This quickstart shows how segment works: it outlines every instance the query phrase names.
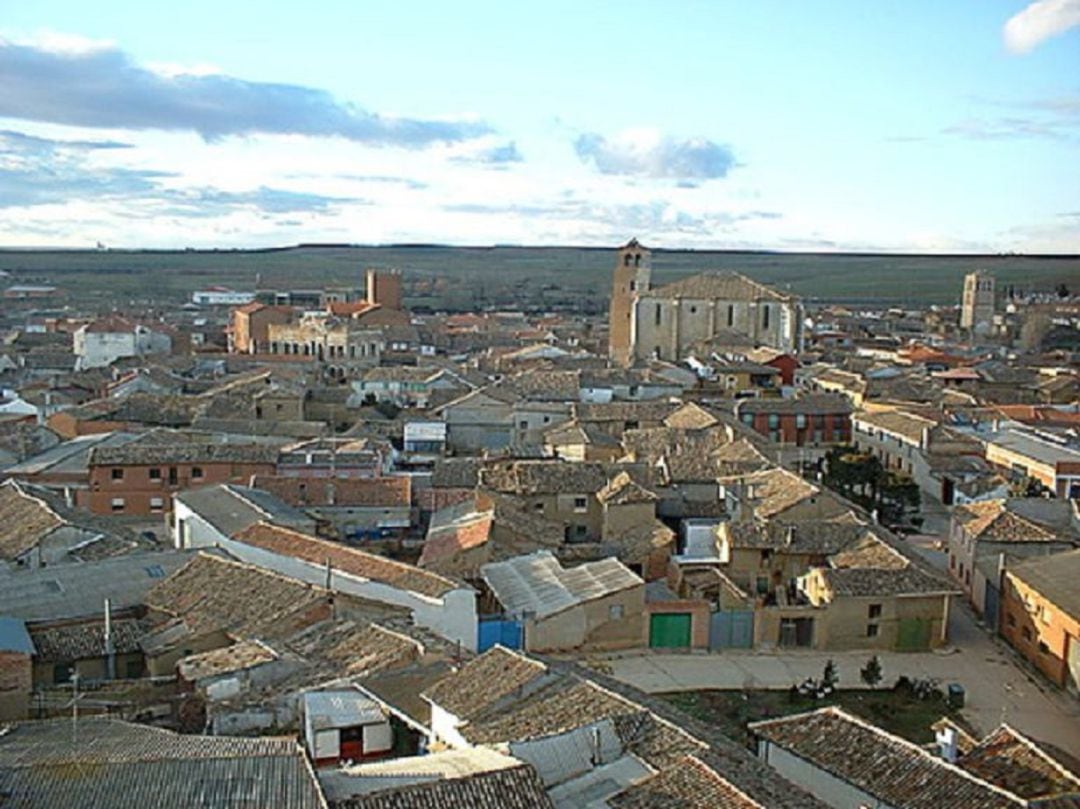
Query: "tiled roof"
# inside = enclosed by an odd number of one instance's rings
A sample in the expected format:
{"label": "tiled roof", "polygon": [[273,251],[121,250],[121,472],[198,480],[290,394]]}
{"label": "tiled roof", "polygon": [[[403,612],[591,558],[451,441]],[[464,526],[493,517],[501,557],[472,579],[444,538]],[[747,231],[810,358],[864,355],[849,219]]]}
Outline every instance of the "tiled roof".
{"label": "tiled roof", "polygon": [[748,727],[753,735],[760,737],[889,805],[903,809],[1005,809],[1025,805],[1021,800],[935,757],[918,746],[869,724],[835,707],[826,707],[813,712],[751,723]]}
{"label": "tiled roof", "polygon": [[297,507],[320,506],[359,507],[409,507],[411,500],[411,479],[405,475],[374,478],[307,478],[259,475],[252,478],[252,486],[269,492],[290,505]]}
{"label": "tiled roof", "polygon": [[1065,794],[1080,794],[1080,778],[1032,740],[1007,725],[1002,725],[981,741],[957,762],[960,767],[973,775],[1021,797],[1030,799]]}
{"label": "tiled roof", "polygon": [[678,409],[664,418],[663,422],[666,427],[685,430],[698,430],[708,428],[718,423],[718,417],[696,403],[690,402],[683,405]]}
{"label": "tiled roof", "polygon": [[337,620],[332,622],[312,625],[286,641],[287,646],[309,660],[327,663],[336,675],[361,676],[395,666],[402,666],[417,659],[424,652],[424,646],[418,640],[374,623],[360,623],[349,620]]}
{"label": "tiled roof", "polygon": [[164,613],[181,618],[190,632],[195,635],[223,630],[238,638],[263,634],[275,634],[284,628],[283,619],[311,607],[327,598],[328,594],[325,590],[251,566],[200,553],[185,566],[153,587],[145,596],[146,606]]}
{"label": "tiled roof", "polygon": [[642,298],[686,298],[702,300],[767,301],[790,301],[795,297],[780,292],[739,273],[726,272],[724,273],[703,273],[642,293]]}
{"label": "tiled roof", "polygon": [[746,413],[824,415],[837,415],[850,414],[853,409],[849,398],[841,394],[827,393],[811,393],[792,398],[760,398],[741,400],[735,408],[738,414]]}
{"label": "tiled roof", "polygon": [[468,550],[482,546],[490,540],[492,527],[494,523],[494,510],[490,500],[479,495],[470,495],[469,499],[435,512],[432,517],[418,564],[421,568],[437,568],[440,562],[455,557]]}
{"label": "tiled roof", "polygon": [[689,755],[651,776],[608,798],[607,805],[615,809],[729,809],[766,809],[748,796],[729,782],[718,772],[695,756]]}
{"label": "tiled roof", "polygon": [[246,640],[227,647],[185,657],[178,664],[179,675],[186,680],[193,682],[206,678],[218,676],[254,667],[278,659],[278,654],[263,642],[256,640]]}
{"label": "tiled roof", "polygon": [[754,512],[757,517],[767,519],[775,516],[808,499],[827,496],[817,487],[804,480],[796,474],[780,468],[772,468],[744,476],[742,480],[748,491],[753,488]]}
{"label": "tiled roof", "polygon": [[19,723],[0,736],[0,793],[12,807],[94,807],[98,809],[124,809],[128,807],[273,806],[282,809],[316,809],[326,807],[314,775],[295,739],[255,738],[183,735],[164,730],[98,717],[81,718],[73,732],[71,719]]}
{"label": "tiled roof", "polygon": [[475,488],[479,482],[479,472],[482,466],[482,460],[474,458],[443,458],[437,460],[432,472],[431,485],[436,488]]}
{"label": "tiled roof", "polygon": [[871,412],[860,411],[852,417],[859,422],[885,432],[897,435],[914,444],[921,444],[924,431],[936,427],[936,422],[913,414],[898,410]]}
{"label": "tiled roof", "polygon": [[278,447],[266,444],[215,443],[210,441],[184,440],[182,434],[171,435],[172,440],[167,440],[168,432],[159,435],[151,433],[144,437],[119,446],[99,446],[91,450],[89,463],[96,466],[115,465],[206,463],[251,463],[274,464],[278,457]]}
{"label": "tiled roof", "polygon": [[[64,662],[106,656],[104,620],[95,620],[31,628],[30,633],[37,651],[37,659],[49,662]],[[121,654],[139,651],[139,641],[147,626],[137,619],[124,618],[111,620],[111,630],[113,651]]]}
{"label": "tiled roof", "polygon": [[627,472],[621,472],[613,478],[597,494],[597,498],[600,502],[610,505],[620,505],[655,502],[658,498],[654,493],[635,482]]}
{"label": "tiled roof", "polygon": [[502,698],[542,676],[548,671],[544,664],[497,645],[464,665],[460,669],[445,676],[424,691],[423,696],[432,702],[460,719],[468,719]]}
{"label": "tiled roof", "polygon": [[507,494],[528,495],[566,493],[590,494],[600,491],[608,482],[608,474],[601,464],[570,462],[555,460],[531,460],[505,463],[482,468],[479,473],[482,486]]}
{"label": "tiled roof", "polygon": [[707,751],[706,745],[631,701],[590,681],[572,677],[555,682],[514,705],[508,710],[498,707],[478,716],[461,730],[463,734],[472,744],[482,744],[533,739],[557,734],[605,719],[614,719],[618,733],[626,749],[656,767],[666,766],[689,754]]}
{"label": "tiled roof", "polygon": [[1005,500],[991,500],[957,506],[954,510],[954,517],[970,537],[996,542],[1049,542],[1057,539],[1053,533],[1009,509]]}
{"label": "tiled roof", "polygon": [[461,588],[462,584],[414,566],[341,544],[320,539],[266,523],[258,523],[236,534],[233,539],[248,545],[323,566],[329,563],[334,570],[346,573],[431,597],[440,597],[453,590]]}
{"label": "tiled roof", "polygon": [[52,510],[44,501],[26,494],[15,481],[8,481],[0,485],[0,560],[14,560],[37,546],[42,539],[64,523],[61,517]]}
{"label": "tiled roof", "polygon": [[448,809],[455,807],[474,809],[555,809],[553,804],[535,770],[528,764],[455,778],[446,778],[338,801],[333,804],[334,809]]}

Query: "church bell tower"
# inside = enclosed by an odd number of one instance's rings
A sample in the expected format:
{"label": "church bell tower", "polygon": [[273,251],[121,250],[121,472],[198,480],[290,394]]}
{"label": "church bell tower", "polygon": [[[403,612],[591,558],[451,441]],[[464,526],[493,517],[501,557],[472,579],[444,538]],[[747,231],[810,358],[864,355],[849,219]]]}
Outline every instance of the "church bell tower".
{"label": "church bell tower", "polygon": [[639,294],[649,291],[651,276],[651,252],[634,238],[617,251],[609,313],[609,357],[615,364],[626,367],[632,364],[634,358],[635,322],[636,304]]}

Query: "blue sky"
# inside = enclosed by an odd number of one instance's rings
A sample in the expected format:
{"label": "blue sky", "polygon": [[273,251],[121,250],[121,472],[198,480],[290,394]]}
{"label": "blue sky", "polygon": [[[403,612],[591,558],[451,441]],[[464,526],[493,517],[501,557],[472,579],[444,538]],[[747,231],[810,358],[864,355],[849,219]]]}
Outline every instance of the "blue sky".
{"label": "blue sky", "polygon": [[741,2],[362,3],[190,2],[171,7],[145,2],[35,0],[5,8],[0,18],[0,245],[257,246],[313,241],[568,244],[612,245],[633,235],[666,247],[988,252],[1080,252],[1080,0],[985,0],[885,3],[798,0]]}

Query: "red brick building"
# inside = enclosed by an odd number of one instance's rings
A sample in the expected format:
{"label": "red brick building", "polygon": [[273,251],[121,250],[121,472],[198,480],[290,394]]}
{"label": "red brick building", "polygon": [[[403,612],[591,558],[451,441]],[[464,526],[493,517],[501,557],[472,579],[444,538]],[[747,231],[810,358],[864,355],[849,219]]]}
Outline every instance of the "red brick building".
{"label": "red brick building", "polygon": [[171,495],[178,491],[221,483],[247,484],[253,476],[275,474],[278,447],[261,444],[214,443],[181,434],[165,434],[156,432],[147,434],[144,438],[119,446],[94,448],[89,457],[89,490],[82,493],[82,505],[97,514],[118,514],[147,516],[163,514],[170,509]]}
{"label": "red brick building", "polygon": [[844,396],[836,394],[808,394],[797,398],[783,399],[749,399],[738,402],[735,407],[735,413],[742,422],[773,442],[798,446],[822,446],[850,443],[852,403]]}
{"label": "red brick building", "polygon": [[1080,576],[1080,549],[1026,560],[1005,571],[1001,605],[1000,631],[1007,641],[1055,684],[1076,693],[1080,693],[1080,590],[1076,587]]}

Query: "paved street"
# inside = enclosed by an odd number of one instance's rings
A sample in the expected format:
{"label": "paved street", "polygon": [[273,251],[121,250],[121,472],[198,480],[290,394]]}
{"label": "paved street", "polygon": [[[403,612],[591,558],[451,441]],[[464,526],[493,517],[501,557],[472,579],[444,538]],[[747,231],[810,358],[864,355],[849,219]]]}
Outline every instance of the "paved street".
{"label": "paved street", "polygon": [[[964,606],[953,610],[949,633],[956,646],[939,653],[879,653],[886,684],[901,675],[937,678],[943,685],[955,681],[965,686],[967,701],[963,714],[980,732],[988,732],[1003,720],[1035,737],[1076,753],[1080,751],[1080,702],[1044,686],[1019,666],[1007,650],[998,646],[976,622]],[[842,688],[864,687],[858,673],[869,657],[869,652],[834,653],[794,652],[786,650],[782,653],[758,652],[727,652],[715,654],[645,654],[611,657],[607,659],[613,677],[651,693],[706,689],[785,689],[809,677],[820,677],[827,659],[835,660]]]}

